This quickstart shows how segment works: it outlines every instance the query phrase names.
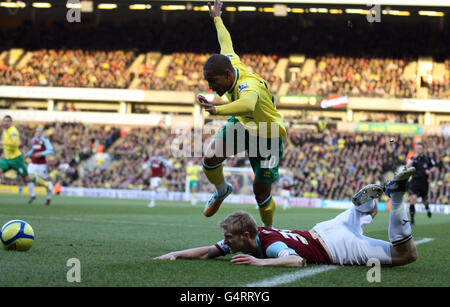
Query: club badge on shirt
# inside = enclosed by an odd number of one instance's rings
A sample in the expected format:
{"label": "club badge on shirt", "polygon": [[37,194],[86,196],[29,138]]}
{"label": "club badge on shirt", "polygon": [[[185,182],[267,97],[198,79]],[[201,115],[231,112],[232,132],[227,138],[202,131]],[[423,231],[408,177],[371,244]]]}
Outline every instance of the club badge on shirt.
{"label": "club badge on shirt", "polygon": [[238,91],[239,93],[243,90],[250,87],[248,86],[247,82],[243,82],[245,83],[240,84],[238,88]]}

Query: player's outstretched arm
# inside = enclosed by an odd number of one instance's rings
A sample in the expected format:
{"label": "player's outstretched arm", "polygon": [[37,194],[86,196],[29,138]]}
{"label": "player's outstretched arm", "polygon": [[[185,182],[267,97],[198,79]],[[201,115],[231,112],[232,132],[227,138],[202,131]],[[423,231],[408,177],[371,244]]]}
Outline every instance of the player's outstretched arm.
{"label": "player's outstretched arm", "polygon": [[222,7],[223,3],[219,0],[215,0],[213,6],[208,2],[209,12],[210,16],[213,18],[215,26],[217,31],[218,39],[221,49],[220,54],[234,54],[231,36],[223,23],[221,17],[222,11]]}
{"label": "player's outstretched arm", "polygon": [[218,249],[214,246],[208,246],[195,248],[184,250],[173,252],[154,258],[156,260],[166,260],[189,259],[210,259],[215,258],[221,255]]}
{"label": "player's outstretched arm", "polygon": [[233,257],[231,261],[234,264],[240,264],[260,266],[269,266],[292,267],[306,267],[306,262],[302,257],[295,255],[290,255],[285,257],[275,258],[257,258],[253,256],[246,254],[240,254]]}
{"label": "player's outstretched arm", "polygon": [[230,103],[223,105],[215,106],[210,102],[202,95],[198,95],[198,100],[203,108],[212,115],[232,115],[237,116],[242,115],[253,112],[255,108],[258,98],[258,94],[253,91],[246,91],[242,93],[240,98]]}

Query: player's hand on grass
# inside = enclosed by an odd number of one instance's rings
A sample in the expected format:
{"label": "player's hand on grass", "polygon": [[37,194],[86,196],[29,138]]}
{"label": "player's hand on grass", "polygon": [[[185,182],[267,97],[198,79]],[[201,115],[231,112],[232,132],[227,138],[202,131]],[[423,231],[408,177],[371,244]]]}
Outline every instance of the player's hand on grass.
{"label": "player's hand on grass", "polygon": [[176,254],[172,252],[173,253],[169,253],[158,257],[152,258],[155,260],[175,260],[177,259],[177,255]]}
{"label": "player's hand on grass", "polygon": [[236,264],[255,265],[263,265],[263,263],[262,259],[257,258],[253,256],[246,254],[241,254],[234,256],[231,261],[231,263]]}
{"label": "player's hand on grass", "polygon": [[197,98],[200,103],[201,106],[208,112],[212,115],[214,115],[216,114],[216,110],[214,105],[210,102],[202,95],[198,95],[198,97]]}
{"label": "player's hand on grass", "polygon": [[213,7],[208,1],[208,6],[210,15],[212,18],[219,17],[221,17],[222,11],[221,11],[223,3],[219,0],[215,0]]}

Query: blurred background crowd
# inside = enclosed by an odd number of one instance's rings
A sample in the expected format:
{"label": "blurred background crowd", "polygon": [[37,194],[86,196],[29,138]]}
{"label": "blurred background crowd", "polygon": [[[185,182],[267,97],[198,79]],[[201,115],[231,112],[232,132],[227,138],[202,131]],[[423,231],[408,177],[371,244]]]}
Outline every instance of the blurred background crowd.
{"label": "blurred background crowd", "polygon": [[[63,186],[149,190],[151,171],[148,160],[155,154],[155,149],[160,149],[161,157],[167,161],[163,182],[163,187],[169,191],[185,191],[187,163],[192,162],[196,165],[201,165],[201,157],[181,158],[174,156],[173,146],[178,146],[179,134],[173,134],[170,129],[161,127],[122,129],[106,126],[91,126],[80,124],[55,124],[44,125],[45,133],[52,143],[56,153],[48,158],[49,170],[49,178],[55,182],[60,182]],[[383,184],[397,167],[406,163],[406,159],[411,156],[415,141],[413,137],[403,135],[379,134],[372,134],[353,132],[341,132],[328,128],[324,132],[300,131],[290,129],[280,168],[287,171],[284,175],[290,176],[294,181],[291,195],[298,197],[348,200],[363,186],[370,183]],[[431,170],[430,181],[430,203],[447,203],[450,195],[450,146],[448,138],[429,135],[422,138],[423,143],[435,145],[426,147],[427,153],[437,162],[437,166]],[[22,152],[28,151],[34,127],[28,124],[20,124],[19,128],[23,142]],[[106,153],[111,157],[110,162],[105,165],[95,164],[89,169],[83,168],[88,159],[100,153]],[[232,183],[237,193],[242,189],[247,189],[243,175],[225,173],[228,181]],[[225,161],[224,166],[249,167],[248,160],[245,156],[236,156]],[[198,192],[213,192],[214,188],[200,171],[199,178]],[[20,178],[10,178],[6,173],[0,181],[4,184],[22,184]],[[278,195],[280,188],[279,182],[273,192]],[[391,137],[397,140],[393,146],[389,142]]]}
{"label": "blurred background crowd", "polygon": [[[278,93],[283,81],[289,83],[287,94],[316,95],[335,95],[412,98],[417,96],[417,82],[404,75],[406,66],[421,56],[432,56],[435,61],[446,65],[443,77],[429,84],[429,97],[439,99],[450,98],[450,60],[446,51],[450,42],[445,30],[433,35],[431,47],[427,48],[426,42],[418,45],[414,43],[417,37],[427,38],[428,24],[420,27],[410,25],[387,31],[388,24],[362,30],[352,26],[345,28],[329,23],[300,24],[296,27],[289,26],[288,20],[267,20],[264,35],[257,35],[261,29],[251,26],[252,18],[235,23],[226,22],[235,43],[235,51],[240,55],[243,62],[267,81],[273,93]],[[143,24],[140,30],[136,32],[136,24],[100,25],[94,28],[79,28],[62,23],[55,23],[48,27],[36,27],[25,21],[13,32],[0,30],[1,51],[20,48],[32,54],[23,66],[9,59],[0,59],[0,85],[53,86],[110,88],[134,88],[153,90],[208,91],[207,84],[203,79],[203,64],[211,53],[219,52],[215,30],[207,19],[193,20],[168,20],[163,27],[150,27]],[[290,54],[302,54],[316,62],[311,74],[291,79],[288,70],[285,79],[273,73],[280,57],[288,57]],[[131,66],[137,57],[155,51],[163,55],[150,62],[143,63],[137,68]],[[165,55],[170,55],[170,61],[160,70],[156,70]],[[277,37],[270,44],[261,42],[266,37]],[[284,22],[286,26],[285,31],[278,31]]]}
{"label": "blurred background crowd", "polygon": [[[154,68],[158,63],[149,63],[136,72],[130,71],[130,66],[138,55],[134,51],[117,50],[113,51],[59,50],[43,50],[34,51],[26,66],[20,68],[0,63],[0,85],[37,86],[91,87],[102,88],[135,88],[147,90],[208,91],[208,86],[203,77],[203,66],[210,54],[183,52],[173,53],[166,69],[158,71]],[[332,95],[345,96],[391,98],[416,98],[417,82],[402,75],[409,59],[347,57],[337,56],[322,56],[314,59],[316,64],[311,74],[290,79],[287,94],[298,95],[323,96],[327,97]],[[279,55],[243,54],[241,59],[251,70],[264,78],[273,93],[278,93],[283,80],[274,71]],[[444,80],[430,84],[430,98],[441,99],[450,98],[450,60],[446,60],[446,71]],[[139,82],[132,83],[135,77]]]}
{"label": "blurred background crowd", "polygon": [[[266,80],[272,92],[279,95],[348,96],[387,98],[416,98],[418,93],[417,77],[408,70],[421,56],[443,65],[442,78],[428,82],[428,99],[450,99],[450,28],[438,22],[407,22],[402,19],[390,20],[384,14],[382,23],[369,24],[365,18],[352,18],[344,14],[339,18],[321,17],[317,14],[290,15],[285,18],[267,17],[262,14],[226,14],[223,19],[233,39],[235,51],[249,68]],[[208,86],[203,77],[203,65],[210,54],[220,52],[216,31],[210,19],[200,12],[185,18],[152,9],[144,18],[123,20],[119,18],[86,20],[80,26],[52,18],[39,21],[29,19],[6,19],[0,30],[0,85],[104,88],[208,92]],[[172,155],[171,147],[177,136],[172,134],[169,128],[157,127],[128,128],[70,123],[50,123],[43,126],[55,149],[55,154],[49,157],[50,179],[65,186],[148,190],[151,173],[148,162],[158,147],[168,164],[162,185],[169,191],[184,191],[187,162],[201,165],[201,158],[181,159]],[[330,129],[319,132],[290,128],[281,167],[294,179],[293,196],[332,199],[349,199],[363,184],[382,183],[397,166],[405,163],[416,141],[412,136],[347,132]],[[428,154],[438,162],[430,177],[430,202],[447,204],[450,194],[450,164],[449,139],[441,136],[422,135]],[[361,115],[361,121],[418,124],[418,115],[371,111]],[[33,124],[17,123],[22,139],[22,152],[28,152],[33,131]],[[235,173],[226,175],[237,192],[247,188],[241,175]],[[289,63],[277,72],[281,59],[303,54],[306,61],[301,65]],[[234,157],[225,161],[225,166],[248,167],[248,158]],[[1,183],[22,184],[21,179],[9,172],[2,175]],[[211,192],[214,188],[200,172],[199,192]],[[73,104],[64,103],[60,110],[75,111]],[[319,121],[303,109],[306,120]],[[296,76],[289,73],[292,66],[301,70]],[[136,107],[134,113],[147,113],[146,108]],[[391,136],[397,140],[394,147],[386,142]]]}

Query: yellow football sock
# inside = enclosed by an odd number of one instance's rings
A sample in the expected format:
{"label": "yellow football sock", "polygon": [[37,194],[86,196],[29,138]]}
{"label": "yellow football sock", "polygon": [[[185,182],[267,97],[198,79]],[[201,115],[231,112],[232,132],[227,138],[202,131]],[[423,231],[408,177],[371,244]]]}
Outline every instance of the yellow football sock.
{"label": "yellow football sock", "polygon": [[215,184],[213,185],[218,185],[224,182],[225,180],[223,173],[223,167],[221,163],[219,166],[218,166],[211,168],[203,164],[203,171],[210,183]]}
{"label": "yellow football sock", "polygon": [[270,195],[270,200],[268,204],[266,205],[262,204],[258,204],[261,218],[262,221],[266,227],[272,227],[273,223],[274,215],[276,207],[276,203],[273,197],[271,196]]}
{"label": "yellow football sock", "polygon": [[38,176],[36,174],[33,178],[33,182],[42,186],[47,187],[48,187],[48,184],[41,178]]}

